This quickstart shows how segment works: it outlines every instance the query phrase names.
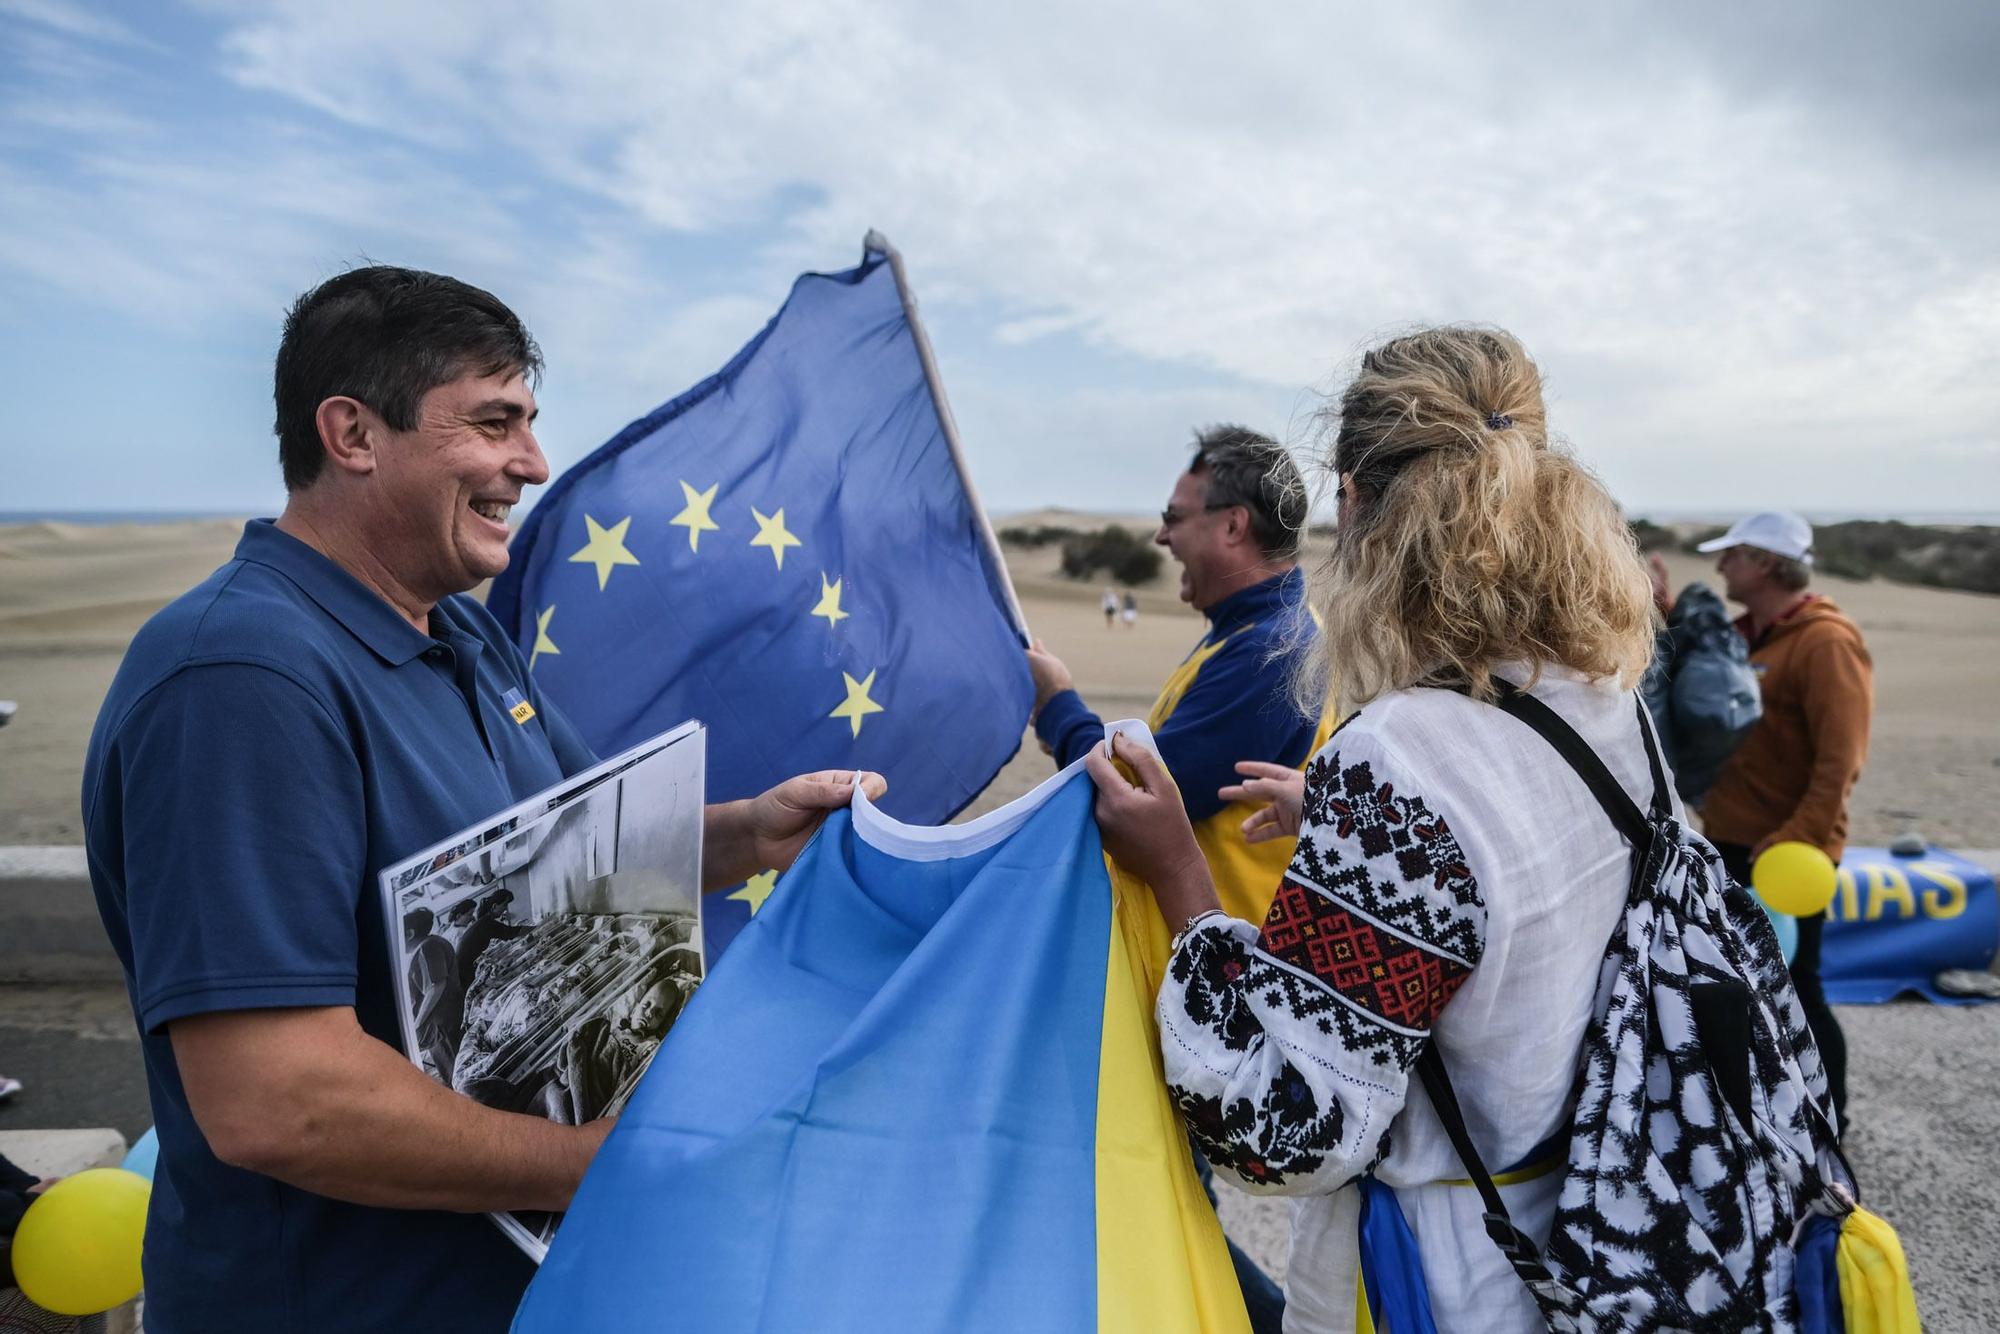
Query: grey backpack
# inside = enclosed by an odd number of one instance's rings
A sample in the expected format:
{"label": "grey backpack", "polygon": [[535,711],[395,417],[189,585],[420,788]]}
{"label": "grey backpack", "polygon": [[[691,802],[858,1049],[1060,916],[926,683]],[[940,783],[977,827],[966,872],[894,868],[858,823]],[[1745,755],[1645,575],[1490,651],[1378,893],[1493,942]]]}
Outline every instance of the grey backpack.
{"label": "grey backpack", "polygon": [[1656,646],[1655,662],[1641,688],[1675,777],[1675,787],[1684,801],[1698,805],[1713,784],[1723,764],[1762,716],[1760,682],[1749,660],[1748,646],[1731,622],[1721,598],[1704,583],[1692,583],[1680,595]]}

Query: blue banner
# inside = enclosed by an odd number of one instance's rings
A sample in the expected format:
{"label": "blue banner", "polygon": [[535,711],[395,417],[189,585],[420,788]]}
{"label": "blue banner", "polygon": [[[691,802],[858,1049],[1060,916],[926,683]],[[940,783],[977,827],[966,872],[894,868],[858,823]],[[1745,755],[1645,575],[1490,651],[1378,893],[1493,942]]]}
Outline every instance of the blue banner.
{"label": "blue banner", "polygon": [[[1002,567],[961,473],[927,366],[928,348],[906,305],[892,253],[874,237],[858,268],[799,277],[781,311],[722,371],[631,425],[558,479],[526,519],[487,603],[528,657],[539,682],[601,754],[609,754],[692,717],[709,726],[709,800],[745,798],[792,774],[826,768],[880,770],[890,782],[883,809],[911,823],[943,823],[978,794],[1019,747],[1033,693]],[[768,872],[704,905],[704,933],[712,960],[759,905],[776,877]]]}
{"label": "blue banner", "polygon": [[1968,1003],[1935,990],[1933,978],[1946,969],[1987,970],[2000,946],[2000,905],[1992,873],[1972,862],[1936,847],[1916,856],[1897,856],[1880,847],[1848,848],[1839,869],[1835,896],[1827,911],[1821,971],[1827,998],[1838,1003],[1879,1003],[1911,991],[1941,1003]]}

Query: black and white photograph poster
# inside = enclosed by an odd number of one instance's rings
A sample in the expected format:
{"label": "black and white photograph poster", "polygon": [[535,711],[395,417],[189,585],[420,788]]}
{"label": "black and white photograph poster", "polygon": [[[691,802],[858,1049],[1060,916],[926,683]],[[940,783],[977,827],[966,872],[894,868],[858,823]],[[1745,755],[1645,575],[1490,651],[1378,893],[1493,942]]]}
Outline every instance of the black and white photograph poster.
{"label": "black and white photograph poster", "polygon": [[[685,723],[383,871],[384,914],[400,966],[395,971],[405,1051],[432,1078],[488,1106],[574,1125],[617,1113],[703,975],[700,886],[705,734],[699,723]],[[543,1258],[560,1215],[495,1214],[495,1221],[535,1260]]]}

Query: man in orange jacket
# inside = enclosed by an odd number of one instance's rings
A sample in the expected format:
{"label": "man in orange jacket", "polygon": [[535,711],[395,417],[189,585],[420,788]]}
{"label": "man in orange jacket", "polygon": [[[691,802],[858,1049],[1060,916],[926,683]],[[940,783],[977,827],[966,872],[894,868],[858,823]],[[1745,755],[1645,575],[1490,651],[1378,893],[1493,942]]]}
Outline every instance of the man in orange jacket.
{"label": "man in orange jacket", "polygon": [[[1747,609],[1734,624],[1750,645],[1751,665],[1760,678],[1763,716],[1723,767],[1702,808],[1705,831],[1733,875],[1747,884],[1754,858],[1773,843],[1798,840],[1819,848],[1838,863],[1848,832],[1847,801],[1865,761],[1872,706],[1872,663],[1858,627],[1827,598],[1807,591],[1813,562],[1811,527],[1795,513],[1753,514],[1698,550],[1722,552],[1717,566],[1729,598]],[[1824,913],[1799,921],[1799,942],[1792,968],[1793,980],[1826,1067],[1835,1108],[1845,1127],[1845,1039],[1825,998],[1819,975]]]}

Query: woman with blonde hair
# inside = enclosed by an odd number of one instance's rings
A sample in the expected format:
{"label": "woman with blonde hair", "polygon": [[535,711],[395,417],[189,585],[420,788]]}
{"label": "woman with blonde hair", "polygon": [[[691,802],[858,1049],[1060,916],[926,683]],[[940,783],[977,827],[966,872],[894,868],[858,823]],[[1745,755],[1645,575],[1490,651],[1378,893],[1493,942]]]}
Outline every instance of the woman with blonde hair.
{"label": "woman with blonde hair", "polygon": [[1241,794],[1275,802],[1251,821],[1268,836],[1298,834],[1298,849],[1263,927],[1223,916],[1171,782],[1151,757],[1121,745],[1138,787],[1095,756],[1100,828],[1113,857],[1151,884],[1176,942],[1158,1004],[1166,1076],[1205,1155],[1254,1191],[1297,1195],[1288,1283],[1288,1331],[1347,1330],[1357,1320],[1357,1232],[1363,1192],[1341,1188],[1367,1175],[1408,1226],[1438,1330],[1542,1329],[1536,1306],[1485,1229],[1482,1200],[1413,1069],[1434,1044],[1457,1090],[1464,1122],[1516,1225],[1541,1246],[1555,1213],[1580,1052],[1606,948],[1633,879],[1632,850],[1559,755],[1490,702],[1511,682],[1574,727],[1642,806],[1654,791],[1634,690],[1651,654],[1653,623],[1648,576],[1616,505],[1590,472],[1548,437],[1539,373],[1519,342],[1500,330],[1448,326],[1401,336],[1369,352],[1327,422],[1341,491],[1333,550],[1309,586],[1324,632],[1302,689],[1316,695],[1336,666],[1343,705],[1360,707],[1308,766],[1301,794],[1272,777],[1247,781]]}

